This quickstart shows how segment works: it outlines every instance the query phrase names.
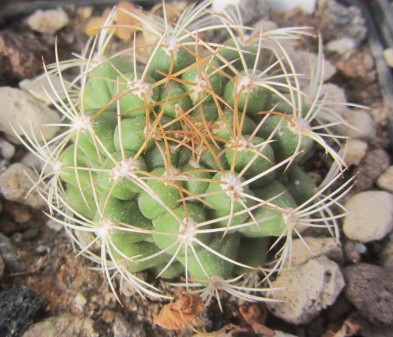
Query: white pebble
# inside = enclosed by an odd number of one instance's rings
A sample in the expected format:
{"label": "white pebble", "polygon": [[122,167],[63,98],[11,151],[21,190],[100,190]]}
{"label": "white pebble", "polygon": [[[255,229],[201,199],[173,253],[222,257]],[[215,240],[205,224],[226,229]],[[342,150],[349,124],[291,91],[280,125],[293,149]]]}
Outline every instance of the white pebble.
{"label": "white pebble", "polygon": [[336,53],[346,58],[350,56],[355,50],[356,46],[357,48],[357,43],[355,39],[347,37],[343,37],[338,39],[330,41],[326,46],[326,50]]}
{"label": "white pebble", "polygon": [[365,191],[357,194],[353,196],[346,202],[345,207],[347,209],[348,213],[344,220],[343,230],[345,234],[349,239],[362,242],[364,243],[384,238],[393,228],[393,195],[383,191]]}
{"label": "white pebble", "polygon": [[285,11],[293,9],[297,7],[298,7],[305,12],[311,14],[315,11],[317,0],[268,0],[268,3],[271,8],[276,11]]}
{"label": "white pebble", "polygon": [[45,34],[53,34],[62,28],[69,24],[69,19],[67,13],[63,9],[59,8],[52,10],[37,10],[31,15],[27,18],[27,23],[32,30]]}
{"label": "white pebble", "polygon": [[345,162],[356,166],[360,164],[361,160],[363,159],[367,152],[368,146],[367,142],[361,140],[355,139],[350,139],[346,142],[344,158],[345,156]]}
{"label": "white pebble", "polygon": [[32,170],[23,165],[19,163],[15,163],[10,166],[1,174],[0,179],[0,188],[1,192],[5,199],[22,203],[30,206],[34,208],[40,209],[46,205],[44,201],[35,190],[31,190],[33,185],[32,180],[35,176]]}
{"label": "white pebble", "polygon": [[0,153],[3,158],[9,160],[14,156],[15,152],[15,146],[7,141],[6,140],[0,139]]}
{"label": "white pebble", "polygon": [[60,123],[60,118],[58,114],[30,95],[21,90],[9,87],[0,87],[0,131],[3,131],[8,139],[15,143],[21,143],[15,134],[16,132],[20,137],[26,133],[29,135],[34,135],[40,142],[43,138],[47,140],[53,137],[57,131],[59,127],[50,126],[46,126],[47,124],[56,123]]}
{"label": "white pebble", "polygon": [[387,170],[383,172],[381,176],[377,179],[377,186],[383,190],[393,193],[393,166],[389,166]]}
{"label": "white pebble", "polygon": [[283,301],[274,303],[270,301],[266,303],[268,310],[274,315],[281,318],[286,321],[295,324],[303,324],[309,322],[314,318],[324,309],[333,304],[344,286],[344,279],[337,264],[324,256],[310,260],[306,263],[283,271],[272,284],[272,288],[281,288],[283,289],[269,293],[269,297],[274,297]]}

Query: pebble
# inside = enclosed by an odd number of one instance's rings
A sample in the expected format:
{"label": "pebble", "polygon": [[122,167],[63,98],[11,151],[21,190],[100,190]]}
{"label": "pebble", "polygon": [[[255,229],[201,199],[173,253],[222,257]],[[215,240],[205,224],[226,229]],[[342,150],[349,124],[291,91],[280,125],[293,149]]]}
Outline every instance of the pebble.
{"label": "pebble", "polygon": [[388,48],[386,49],[385,49],[383,53],[385,60],[389,67],[393,68],[393,48]]}
{"label": "pebble", "polygon": [[393,280],[392,273],[388,272],[382,267],[365,263],[361,263],[345,267],[343,272],[346,283],[345,295],[350,302],[354,305],[360,314],[372,323],[380,325],[388,325],[393,324]]}
{"label": "pebble", "polygon": [[285,288],[272,292],[269,296],[282,300],[282,302],[275,303],[269,302],[266,303],[268,310],[274,315],[290,323],[297,324],[303,324],[309,322],[314,318],[324,309],[333,303],[343,288],[344,286],[344,279],[337,264],[324,256],[310,260],[306,263],[283,271],[272,283],[272,288]]}
{"label": "pebble", "polygon": [[380,189],[393,193],[393,165],[391,166],[390,166],[378,177],[377,181],[377,185]]}
{"label": "pebble", "polygon": [[344,220],[343,230],[347,238],[364,243],[384,238],[393,228],[393,195],[383,191],[366,191],[354,195],[347,200],[345,207],[348,212]]}
{"label": "pebble", "polygon": [[332,83],[325,83],[324,85],[323,83],[321,90],[321,94],[324,94],[326,97],[326,104],[333,107],[334,108],[334,112],[340,115],[345,112],[347,108],[345,104],[347,103],[347,98],[345,92],[345,90],[337,85]]}
{"label": "pebble", "polygon": [[27,23],[31,29],[37,32],[45,34],[54,34],[54,33],[68,25],[70,21],[66,12],[60,8],[50,10],[37,10],[31,15],[27,18]]}
{"label": "pebble", "polygon": [[316,7],[317,1],[318,0],[268,0],[267,2],[271,8],[272,10],[279,11],[287,11],[293,9],[297,7],[309,14],[315,13],[314,12]]}
{"label": "pebble", "polygon": [[15,163],[8,167],[6,171],[1,174],[0,179],[0,190],[5,199],[22,203],[30,206],[37,209],[40,209],[44,207],[46,203],[39,195],[37,191],[33,190],[29,193],[32,187],[32,182],[29,177],[33,177],[31,178],[34,179],[34,172],[22,164],[18,163]]}
{"label": "pebble", "polygon": [[297,335],[295,335],[283,332],[278,330],[274,330],[275,334],[274,337],[297,337]]}
{"label": "pebble", "polygon": [[15,152],[15,146],[9,142],[3,139],[0,139],[0,153],[3,158],[9,160],[14,156]]}
{"label": "pebble", "polygon": [[362,160],[365,156],[367,152],[368,147],[368,143],[364,141],[357,139],[350,139],[346,141],[345,152],[344,157],[345,155],[345,162],[352,165],[358,166]]}
{"label": "pebble", "polygon": [[388,153],[382,149],[373,149],[375,150],[368,151],[365,156],[358,168],[358,173],[356,179],[356,183],[353,190],[358,192],[360,191],[369,190],[373,188],[374,184],[380,175],[389,167],[390,163],[390,157]]}
{"label": "pebble", "polygon": [[[43,300],[41,295],[35,293],[28,289],[21,288],[19,289],[12,289],[4,291],[0,293],[0,330],[1,336],[8,337],[15,337],[20,336],[27,327],[31,325],[36,314],[43,304]],[[40,335],[46,337],[46,335]]]}
{"label": "pebble", "polygon": [[354,39],[358,45],[367,37],[367,30],[364,17],[363,16],[360,9],[356,6],[344,6],[337,1],[327,0],[319,0],[315,16],[320,24],[320,28],[324,35],[326,41],[343,37],[349,37]]}
{"label": "pebble", "polygon": [[[63,100],[66,99],[66,94],[63,87],[59,77],[53,74],[47,74],[45,75],[40,75],[32,79],[26,79],[22,80],[19,84],[19,88],[25,91],[31,95],[45,104],[49,105],[53,103],[53,101],[58,102],[59,98]],[[71,84],[67,81],[63,80],[65,86],[67,91]],[[59,96],[57,98],[54,92]]]}
{"label": "pebble", "polygon": [[[304,50],[297,50],[290,56],[293,63],[297,73],[306,75],[308,79],[304,79],[307,84],[310,82],[308,78],[310,71],[314,71],[316,67],[318,60],[318,56],[316,53]],[[334,65],[326,59],[324,59],[323,64],[323,70],[324,68],[323,77],[324,82],[328,80],[336,73],[336,69]],[[334,86],[334,84],[326,84],[323,86]],[[341,88],[339,89],[343,92]],[[302,80],[302,78],[299,79]]]}
{"label": "pebble", "polygon": [[[291,266],[294,266],[302,264],[313,258],[318,257],[323,255],[337,262],[341,263],[343,260],[343,254],[340,242],[332,237],[304,237],[301,239],[294,239],[292,243],[292,255]],[[307,246],[303,243],[305,242]]]}
{"label": "pebble", "polygon": [[376,126],[371,116],[367,110],[355,109],[350,109],[345,106],[345,110],[340,114],[346,123],[339,126],[335,128],[340,135],[350,138],[355,139],[359,139],[364,140],[371,139],[376,136]]}
{"label": "pebble", "polygon": [[[8,87],[0,87],[0,100],[2,103],[0,106],[0,131],[3,131],[8,139],[15,143],[20,143],[13,129],[14,127],[18,135],[20,136],[24,134],[23,130],[29,135],[35,135],[37,139],[42,140],[42,137],[47,140],[53,137],[59,128],[53,126],[45,127],[46,124],[56,123],[60,123],[60,118],[58,114],[30,95],[19,89]],[[13,125],[10,125],[10,121],[13,121]]]}
{"label": "pebble", "polygon": [[5,85],[23,78],[29,78],[35,76],[42,66],[42,58],[48,59],[50,53],[47,44],[38,37],[26,32],[14,29],[1,29],[0,34],[0,85]]}
{"label": "pebble", "polygon": [[25,270],[26,268],[24,264],[25,263],[20,262],[17,254],[9,238],[1,233],[0,234],[0,254],[2,257],[4,263],[8,270],[12,272],[21,272]]}
{"label": "pebble", "polygon": [[337,54],[346,58],[353,54],[355,52],[355,48],[359,45],[357,45],[357,41],[352,38],[348,37],[341,37],[341,38],[333,40],[328,43],[327,42],[326,49],[327,51],[337,53]]}
{"label": "pebble", "polygon": [[100,335],[94,331],[93,325],[93,321],[90,319],[84,319],[68,314],[63,314],[61,315],[47,318],[40,322],[33,324],[23,335],[23,337],[57,337],[61,336],[74,337],[97,337]]}

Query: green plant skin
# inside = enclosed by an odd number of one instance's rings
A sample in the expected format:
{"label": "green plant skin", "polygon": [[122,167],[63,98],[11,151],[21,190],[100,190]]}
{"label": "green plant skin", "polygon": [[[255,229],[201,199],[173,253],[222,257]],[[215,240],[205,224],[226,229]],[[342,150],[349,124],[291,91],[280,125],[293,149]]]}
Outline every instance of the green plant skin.
{"label": "green plant skin", "polygon": [[[241,237],[240,244],[238,252],[237,261],[241,263],[255,268],[262,265],[266,262],[267,258],[267,254],[269,247],[270,239],[269,237],[259,238],[253,238]],[[251,270],[245,267],[237,266],[235,268],[235,273],[239,275],[248,273]]]}
{"label": "green plant skin", "polygon": [[[153,190],[162,201],[162,204],[154,198],[149,192],[145,190],[141,191],[138,197],[138,202],[139,208],[143,215],[149,219],[154,219],[168,211],[167,210],[166,207],[173,209],[179,205],[178,201],[181,197],[178,188],[172,185],[166,184],[165,181],[157,179],[153,179],[149,180],[146,180],[146,184]],[[152,176],[163,177],[166,171],[164,167],[155,169],[151,172]],[[162,205],[163,202],[165,206]]]}
{"label": "green plant skin", "polygon": [[276,159],[278,162],[286,159],[295,154],[296,150],[299,153],[293,161],[292,165],[298,164],[310,150],[314,144],[313,140],[305,135],[302,134],[297,130],[291,126],[290,122],[286,119],[283,119],[281,116],[271,115],[264,123],[260,133],[262,137],[269,137],[274,131],[279,123],[278,131],[274,133],[273,139],[276,140],[272,144]]}
{"label": "green plant skin", "polygon": [[[212,177],[212,181],[209,185],[207,189],[207,195],[205,199],[211,208],[211,214],[216,218],[227,216],[234,213],[243,211],[246,208],[253,206],[256,203],[251,199],[247,199],[242,196],[239,196],[239,200],[233,199],[223,190],[223,185],[220,183],[223,179],[223,174],[218,173]],[[216,225],[224,227],[228,226],[228,224],[232,225],[239,224],[245,222],[249,218],[249,214],[246,211],[245,213],[233,216],[229,220],[225,220],[217,221]],[[242,192],[246,194],[252,195],[252,191],[246,185]],[[245,181],[242,178],[241,181]]]}
{"label": "green plant skin", "polygon": [[[144,84],[149,86],[149,92],[150,90],[149,96],[140,94],[141,97],[132,89],[129,83],[135,80],[135,75],[132,73],[126,73],[124,78],[119,78],[119,85],[121,89],[119,93],[120,112],[123,116],[132,118],[139,116],[145,116],[147,111],[149,110],[149,105],[151,105],[160,98],[160,87],[158,86],[152,88],[152,84],[156,82],[150,75],[146,75],[143,80]],[[139,74],[138,79],[141,79],[141,74]]]}
{"label": "green plant skin", "polygon": [[[116,198],[122,200],[130,200],[134,199],[141,189],[136,183],[136,181],[125,177],[121,178],[116,181],[114,179],[111,175],[106,172],[99,172],[96,180],[98,185],[105,193],[109,193]],[[112,154],[112,158],[107,158],[102,167],[109,170],[115,168],[117,162],[121,162],[123,154],[120,152],[116,152]],[[133,162],[137,166],[138,170],[146,170],[147,168],[146,164],[141,156],[136,160],[131,159],[134,157],[135,153],[129,151],[125,151],[124,153],[126,157]]]}
{"label": "green plant skin", "polygon": [[162,89],[161,100],[159,101],[163,102],[160,104],[159,109],[163,111],[165,115],[171,117],[175,118],[179,114],[179,110],[185,113],[192,108],[192,103],[190,98],[186,91],[184,91],[183,87],[177,82],[172,81]]}
{"label": "green plant skin", "polygon": [[[234,264],[227,261],[207,250],[203,249],[198,252],[198,258],[193,255],[188,256],[188,267],[191,277],[201,282],[207,281],[210,277],[219,276],[225,279],[226,278],[230,277],[234,267]],[[240,244],[240,236],[236,233],[228,234],[223,237],[219,234],[214,236],[211,240],[211,244],[209,246],[217,252],[231,259],[236,259],[236,255]],[[185,262],[185,258],[179,258],[180,261],[184,266]],[[200,266],[198,259],[203,266],[203,270]]]}
{"label": "green plant skin", "polygon": [[[225,58],[225,64],[229,64],[231,61],[234,68],[239,71],[244,71],[244,66],[240,55],[242,54],[243,58],[244,58],[246,67],[252,69],[256,61],[256,56],[258,48],[256,44],[252,43],[242,42],[240,39],[236,41],[238,45],[238,48],[233,38],[228,38],[223,44],[225,47],[221,50],[220,55]],[[229,67],[225,69],[230,75],[234,75],[233,69],[232,71]],[[239,46],[240,51],[238,50]]]}
{"label": "green plant skin", "polygon": [[[178,218],[178,219],[175,216],[169,213],[162,214],[153,220],[153,226],[160,234],[153,234],[152,236],[154,241],[158,247],[162,249],[166,249],[166,252],[170,254],[174,254],[177,251],[178,245],[177,245],[167,250],[170,246],[178,242],[178,234],[169,235],[163,234],[160,233],[179,233],[181,230],[181,228],[178,220],[179,219],[183,222],[184,221],[190,221],[196,225],[205,221],[205,215],[201,207],[193,204],[187,204],[186,208],[182,205],[172,211]],[[209,235],[204,235],[200,235],[199,239],[203,241],[209,241]],[[184,255],[186,250],[182,247],[178,254]]]}
{"label": "green plant skin", "polygon": [[282,182],[287,188],[289,192],[298,205],[302,204],[314,196],[317,187],[314,180],[303,170],[300,167],[296,166],[290,169],[287,175],[282,178]]}
{"label": "green plant skin", "polygon": [[260,238],[274,236],[276,237],[281,235],[285,229],[285,210],[296,208],[296,204],[292,197],[283,185],[277,181],[273,181],[269,185],[265,186],[261,189],[254,191],[255,195],[263,200],[270,200],[271,204],[279,207],[281,209],[275,209],[270,206],[263,206],[257,209],[254,213],[254,217],[259,225],[246,227],[239,230],[245,237],[252,238]]}
{"label": "green plant skin", "polygon": [[[266,109],[270,103],[271,92],[267,89],[262,86],[258,85],[261,80],[253,75],[247,75],[241,72],[233,81],[229,81],[225,86],[224,92],[223,96],[227,102],[241,113],[245,110],[249,115],[254,115],[258,113],[266,111]],[[250,84],[244,87],[241,84],[246,77],[250,83]]]}
{"label": "green plant skin", "polygon": [[[229,167],[233,164],[236,172],[241,172],[251,161],[252,163],[245,172],[244,176],[246,179],[254,177],[261,173],[270,169],[275,165],[274,152],[270,145],[262,138],[255,136],[245,150],[238,147],[242,144],[236,145],[240,142],[236,142],[235,145],[231,145],[229,149],[225,154],[226,159]],[[256,185],[260,187],[266,184],[274,179],[275,175],[274,171],[266,175],[255,181],[254,186]],[[249,142],[250,136],[245,135],[243,139],[244,141]],[[266,143],[261,149],[255,146]]]}
{"label": "green plant skin", "polygon": [[149,69],[150,75],[154,78],[158,80],[164,78],[164,74],[172,74],[177,72],[187,67],[195,62],[195,57],[191,54],[192,50],[190,51],[186,49],[189,47],[179,45],[177,52],[169,52],[169,54],[160,46],[157,51],[154,55],[151,55],[153,58]]}
{"label": "green plant skin", "polygon": [[119,73],[127,73],[133,70],[133,65],[120,57],[115,57],[95,67],[89,74],[89,80],[86,86],[83,97],[83,106],[85,111],[92,110],[98,110],[104,107],[113,111],[116,111],[116,100],[114,100],[114,96],[116,93],[116,80]]}

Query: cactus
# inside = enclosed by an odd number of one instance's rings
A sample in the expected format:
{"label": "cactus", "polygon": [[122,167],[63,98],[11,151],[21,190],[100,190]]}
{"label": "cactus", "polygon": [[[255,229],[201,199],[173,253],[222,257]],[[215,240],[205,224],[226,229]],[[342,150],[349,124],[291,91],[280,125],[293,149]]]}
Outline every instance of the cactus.
{"label": "cactus", "polygon": [[[331,140],[337,141],[330,126],[342,122],[334,115],[330,115],[320,90],[323,55],[320,48],[318,70],[313,72],[313,96],[306,95],[300,85],[298,74],[284,46],[285,41],[313,35],[308,28],[298,27],[261,32],[241,25],[233,11],[214,13],[210,8],[210,1],[186,9],[175,24],[147,13],[127,13],[141,23],[137,28],[156,42],[147,45],[137,45],[136,38],[129,48],[113,53],[109,52],[114,11],[109,16],[104,27],[79,59],[66,62],[59,61],[46,71],[56,72],[64,86],[65,100],[54,91],[52,101],[64,118],[62,133],[44,144],[38,139],[28,139],[23,142],[46,163],[35,185],[49,205],[49,216],[63,224],[83,255],[101,266],[114,291],[113,275],[117,274],[140,294],[155,297],[165,296],[158,287],[142,279],[137,272],[147,271],[163,279],[184,279],[186,288],[201,287],[206,298],[222,290],[250,301],[261,300],[266,289],[256,286],[262,281],[284,268],[291,256],[291,241],[309,227],[328,231],[333,235],[337,234],[336,220],[343,215],[331,210],[348,188],[348,182],[331,192],[332,187],[346,166]],[[335,172],[329,174],[321,185],[317,186],[307,173],[304,163],[319,149],[324,150]],[[73,80],[71,88],[66,88],[62,73],[75,66],[80,67],[80,74]],[[208,40],[214,31],[225,32],[229,39],[223,43]],[[148,47],[150,55],[139,52]]]}

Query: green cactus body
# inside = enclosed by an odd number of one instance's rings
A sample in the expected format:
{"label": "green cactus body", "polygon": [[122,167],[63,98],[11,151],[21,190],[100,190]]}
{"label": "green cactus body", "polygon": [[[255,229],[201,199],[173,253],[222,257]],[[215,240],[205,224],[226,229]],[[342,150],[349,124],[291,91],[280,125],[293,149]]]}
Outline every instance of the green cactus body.
{"label": "green cactus body", "polygon": [[[340,156],[317,132],[324,128],[316,117],[322,109],[319,104],[310,104],[318,109],[302,116],[289,109],[273,110],[270,96],[303,97],[302,93],[290,96],[287,92],[299,90],[293,80],[298,75],[290,73],[288,55],[276,48],[269,50],[269,43],[263,44],[265,35],[246,27],[242,28],[255,37],[244,44],[233,40],[241,27],[224,13],[217,15],[211,12],[208,0],[186,11],[173,28],[157,17],[141,15],[141,20],[158,37],[147,58],[138,55],[138,45],[127,49],[113,57],[105,56],[104,50],[97,51],[101,61],[88,60],[80,76],[80,95],[59,104],[64,115],[64,133],[43,146],[30,139],[41,158],[50,149],[45,162],[53,166],[53,176],[42,191],[53,212],[67,218],[63,223],[70,226],[70,231],[89,232],[96,244],[81,248],[91,260],[101,263],[107,275],[116,270],[141,293],[160,295],[159,291],[137,277],[139,271],[149,271],[164,278],[185,277],[187,286],[195,281],[204,287],[231,287],[233,276],[241,286],[242,276],[265,264],[271,265],[284,263],[286,255],[275,261],[267,254],[273,238],[282,253],[299,225],[307,226],[313,217],[331,227],[329,220],[324,218],[323,204],[336,205],[334,197],[324,200],[327,187],[317,187],[307,174],[303,159],[312,155],[313,148],[321,147],[339,164]],[[223,44],[199,38],[199,33],[216,30],[227,32],[229,40]],[[268,34],[270,40],[287,38],[282,30]],[[267,59],[259,60],[261,47],[272,58],[270,66]],[[99,38],[107,38],[108,30],[103,28]],[[97,244],[102,248],[98,256],[94,248]],[[254,291],[241,288],[245,293]],[[262,64],[268,68],[258,68]]]}

